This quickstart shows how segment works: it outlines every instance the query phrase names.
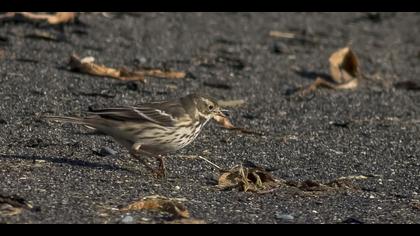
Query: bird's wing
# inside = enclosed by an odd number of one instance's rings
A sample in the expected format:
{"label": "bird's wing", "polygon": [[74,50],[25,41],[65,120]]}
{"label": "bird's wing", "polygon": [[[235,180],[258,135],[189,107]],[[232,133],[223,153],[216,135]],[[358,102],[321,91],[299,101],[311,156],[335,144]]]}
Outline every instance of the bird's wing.
{"label": "bird's wing", "polygon": [[179,115],[179,109],[183,109],[181,105],[164,103],[151,103],[147,104],[142,104],[138,106],[128,107],[121,107],[100,109],[94,110],[89,113],[98,116],[105,119],[118,121],[139,122],[146,121],[154,123],[160,125],[168,127],[173,127],[176,119]]}

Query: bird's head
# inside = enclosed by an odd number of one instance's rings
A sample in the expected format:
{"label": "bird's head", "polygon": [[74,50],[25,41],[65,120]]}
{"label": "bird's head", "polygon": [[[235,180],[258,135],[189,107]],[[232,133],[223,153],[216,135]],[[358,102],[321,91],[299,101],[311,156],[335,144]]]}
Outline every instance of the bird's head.
{"label": "bird's head", "polygon": [[190,94],[192,95],[189,95],[193,101],[194,105],[195,103],[196,110],[200,118],[203,119],[208,120],[213,118],[217,116],[226,117],[226,115],[222,112],[225,111],[219,105],[215,99],[206,96],[194,94]]}

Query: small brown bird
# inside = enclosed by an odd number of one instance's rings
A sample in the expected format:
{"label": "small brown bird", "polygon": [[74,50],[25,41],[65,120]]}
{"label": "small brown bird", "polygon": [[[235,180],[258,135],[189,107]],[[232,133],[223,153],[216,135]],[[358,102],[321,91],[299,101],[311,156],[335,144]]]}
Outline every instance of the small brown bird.
{"label": "small brown bird", "polygon": [[[112,137],[118,142],[130,150],[130,154],[143,163],[147,167],[160,177],[166,175],[164,160],[161,154],[176,151],[186,146],[196,139],[203,127],[213,118],[226,117],[223,111],[215,100],[208,97],[195,94],[191,94],[172,101],[167,101],[146,103],[135,106],[109,108],[94,110],[88,113],[88,117],[75,117],[47,116],[46,118],[56,121],[80,124],[87,126]],[[142,154],[157,158],[160,164],[158,171],[154,170],[140,155]]]}

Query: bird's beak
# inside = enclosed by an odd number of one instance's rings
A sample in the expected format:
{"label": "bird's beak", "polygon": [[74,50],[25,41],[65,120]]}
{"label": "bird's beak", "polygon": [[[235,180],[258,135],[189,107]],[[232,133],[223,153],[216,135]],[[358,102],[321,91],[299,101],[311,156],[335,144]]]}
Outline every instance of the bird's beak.
{"label": "bird's beak", "polygon": [[229,110],[221,109],[219,110],[218,110],[216,114],[217,116],[221,116],[221,117],[225,118],[228,116],[222,112],[226,112]]}

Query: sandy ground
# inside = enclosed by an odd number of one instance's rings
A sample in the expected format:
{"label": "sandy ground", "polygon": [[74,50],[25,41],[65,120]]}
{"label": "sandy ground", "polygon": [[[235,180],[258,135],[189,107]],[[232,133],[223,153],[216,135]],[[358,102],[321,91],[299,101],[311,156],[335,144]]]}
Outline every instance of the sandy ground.
{"label": "sandy ground", "polygon": [[[172,215],[156,211],[135,211],[123,212],[118,209],[146,196],[155,195],[185,199],[184,204],[193,219],[214,223],[420,223],[419,171],[420,137],[420,97],[417,90],[396,89],[394,83],[409,80],[420,82],[420,27],[420,14],[414,13],[138,13],[134,14],[81,14],[77,23],[54,27],[42,23],[16,22],[0,22],[0,223],[174,223]],[[263,136],[244,134],[224,129],[214,123],[209,124],[194,143],[182,150],[167,156],[168,179],[156,180],[120,146],[108,137],[94,135],[83,127],[46,122],[38,118],[40,114],[78,115],[93,107],[127,105],[182,96],[195,91],[204,91],[221,100],[243,99],[247,102],[243,106],[230,109],[231,120],[236,125],[263,132]],[[249,160],[258,166],[277,169],[271,173],[275,178],[296,182],[310,180],[326,183],[346,176],[362,176],[366,178],[350,180],[353,188],[344,186],[336,191],[308,191],[282,186],[267,194],[244,192],[237,189],[222,191],[215,187],[219,171],[196,156],[200,155],[226,169]],[[296,88],[309,85],[316,76],[328,73],[328,59],[331,53],[350,44],[359,59],[362,71],[367,77],[356,90],[340,91],[321,89],[303,98],[296,96]],[[71,53],[94,57],[98,63],[113,66],[164,68],[189,72],[186,79],[176,80],[148,78],[145,84],[92,76],[69,71],[67,64]],[[271,30],[293,33],[294,38],[277,38],[268,36]],[[106,146],[118,152],[111,156],[100,156],[96,152]]]}

